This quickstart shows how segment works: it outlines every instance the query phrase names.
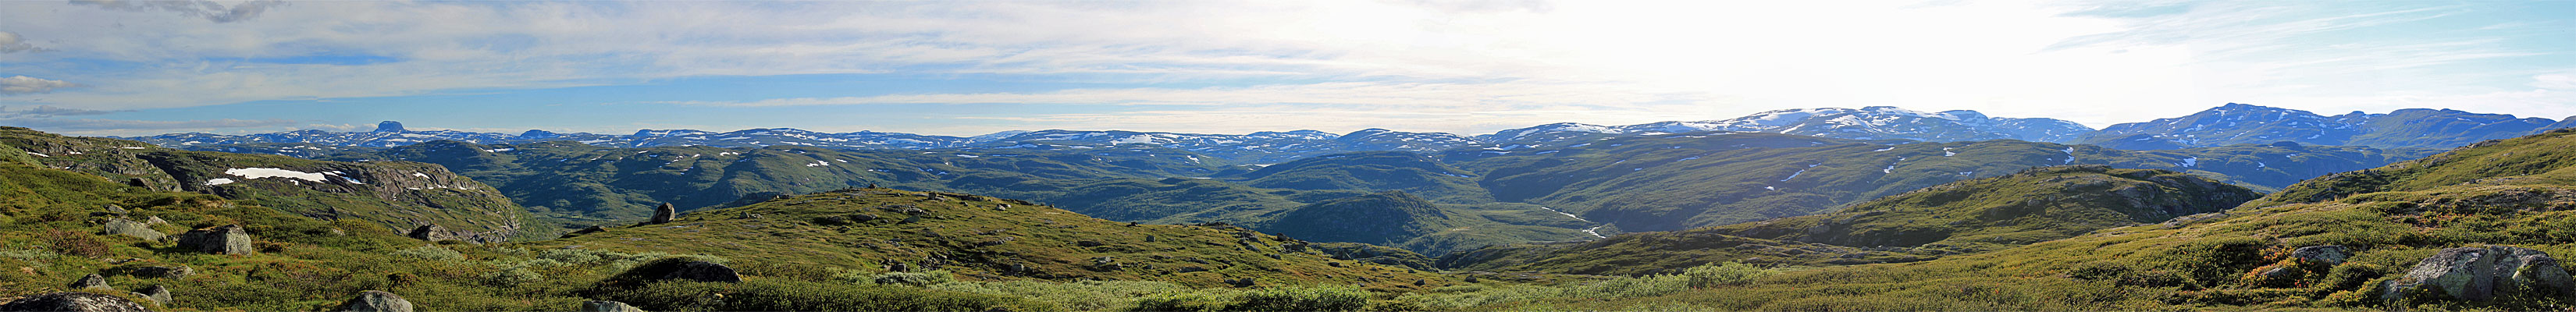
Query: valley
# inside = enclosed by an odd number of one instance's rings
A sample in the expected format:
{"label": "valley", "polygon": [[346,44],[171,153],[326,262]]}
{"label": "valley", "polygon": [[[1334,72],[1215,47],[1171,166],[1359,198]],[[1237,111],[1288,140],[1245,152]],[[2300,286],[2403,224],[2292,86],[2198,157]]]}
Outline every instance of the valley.
{"label": "valley", "polygon": [[[473,310],[557,310],[609,301],[654,310],[1248,310],[1276,297],[1300,307],[1334,310],[1841,310],[2060,310],[2343,308],[2521,309],[2558,306],[2560,274],[2508,279],[2504,301],[2430,285],[2415,271],[2463,248],[2520,255],[2568,253],[2567,206],[2568,129],[2443,149],[2448,142],[2345,146],[2295,141],[2153,146],[2068,144],[2096,131],[2039,120],[1873,108],[1778,111],[1726,121],[1609,127],[1557,124],[1475,137],[1371,130],[1345,135],[1293,131],[1222,137],[1130,132],[1033,131],[953,140],[872,132],[831,136],[774,129],[745,130],[811,141],[696,141],[719,133],[648,130],[633,136],[531,134],[509,137],[404,129],[390,122],[377,132],[215,137],[177,134],[139,141],[63,136],[14,127],[0,133],[11,242],[39,242],[0,259],[30,268],[0,284],[16,294],[63,277],[103,272],[109,285],[151,285],[176,299],[131,299],[157,308],[288,310],[328,309],[359,290],[389,289],[420,305]],[[190,253],[187,235],[236,224],[250,235],[239,257]],[[175,277],[138,273],[145,267],[189,267],[199,275]],[[665,271],[712,266],[723,274],[700,276]],[[1251,139],[1294,141],[1266,151]],[[2537,262],[2515,270],[2559,270]]]}

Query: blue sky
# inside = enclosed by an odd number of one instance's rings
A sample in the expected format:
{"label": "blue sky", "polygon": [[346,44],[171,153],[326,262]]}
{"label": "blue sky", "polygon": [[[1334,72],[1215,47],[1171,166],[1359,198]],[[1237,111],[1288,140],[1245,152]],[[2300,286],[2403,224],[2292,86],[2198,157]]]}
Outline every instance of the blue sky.
{"label": "blue sky", "polygon": [[0,2],[0,124],[82,135],[141,135],[177,132],[248,133],[297,129],[366,130],[379,120],[401,120],[414,129],[626,133],[641,129],[729,130],[782,127],[837,132],[866,130],[963,136],[1018,129],[1104,129],[1209,133],[1380,128],[1472,134],[1553,122],[1611,124],[1720,119],[1782,108],[1896,106],[1925,111],[1973,109],[1995,116],[2063,118],[2096,127],[2186,114],[2232,101],[2329,113],[2441,108],[2557,119],[2576,115],[2576,1],[2075,1],[1691,1],[1655,2],[1553,1],[760,2],[208,1],[73,0]]}

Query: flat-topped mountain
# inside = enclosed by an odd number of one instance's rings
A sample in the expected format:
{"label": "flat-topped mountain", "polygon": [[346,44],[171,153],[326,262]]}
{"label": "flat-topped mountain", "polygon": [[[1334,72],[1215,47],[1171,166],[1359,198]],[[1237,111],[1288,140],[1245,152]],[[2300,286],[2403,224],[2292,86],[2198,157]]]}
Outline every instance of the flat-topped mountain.
{"label": "flat-topped mountain", "polygon": [[1621,126],[1602,126],[1574,123],[1562,123],[1507,130],[1476,137],[1484,142],[1509,142],[1544,133],[1581,132],[1623,134],[1647,134],[1716,131],[1779,133],[1851,139],[1900,139],[1936,142],[2011,139],[2039,142],[2069,142],[2094,130],[2077,123],[2047,118],[1995,118],[1975,111],[1959,110],[1931,113],[1886,106],[1872,106],[1858,109],[1838,108],[1791,109],[1768,111],[1731,119],[1703,121],[1673,121]]}

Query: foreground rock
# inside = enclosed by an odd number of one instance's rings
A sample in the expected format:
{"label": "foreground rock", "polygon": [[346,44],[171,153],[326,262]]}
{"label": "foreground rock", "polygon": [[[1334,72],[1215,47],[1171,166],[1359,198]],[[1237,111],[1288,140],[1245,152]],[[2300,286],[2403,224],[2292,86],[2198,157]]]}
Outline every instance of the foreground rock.
{"label": "foreground rock", "polygon": [[179,247],[208,253],[232,255],[247,255],[253,253],[251,236],[239,225],[225,225],[216,227],[192,230],[180,235],[178,242]]}
{"label": "foreground rock", "polygon": [[2446,249],[2425,259],[2397,280],[2393,281],[2382,298],[2389,301],[2406,300],[2432,300],[2449,299],[2475,301],[2489,301],[2505,295],[2530,294],[2549,296],[2576,294],[2576,283],[2554,258],[2544,252],[2525,248],[2505,246],[2493,246],[2484,248],[2470,247]]}
{"label": "foreground rock", "polygon": [[148,224],[118,218],[116,219],[108,219],[102,229],[101,234],[123,235],[148,240],[159,240],[167,236],[166,234],[150,229]]}
{"label": "foreground rock", "polygon": [[675,207],[668,203],[664,203],[655,208],[655,213],[647,224],[661,224],[671,222],[675,216],[676,212]]}
{"label": "foreground rock", "polygon": [[454,240],[458,238],[443,227],[433,224],[421,226],[410,231],[407,235],[412,238],[433,242],[444,240]]}
{"label": "foreground rock", "polygon": [[149,311],[141,304],[119,297],[101,294],[74,292],[60,292],[8,298],[0,298],[0,311],[71,311],[94,312],[144,312]]}
{"label": "foreground rock", "polygon": [[98,274],[89,274],[68,285],[68,288],[77,289],[101,289],[110,290],[115,289],[106,282],[104,277]]}
{"label": "foreground rock", "polygon": [[157,304],[167,306],[172,299],[172,295],[169,292],[166,287],[158,285],[154,285],[136,293],[148,299],[153,301]]}
{"label": "foreground rock", "polygon": [[411,312],[415,310],[411,303],[397,295],[381,291],[370,290],[361,292],[358,296],[345,302],[332,311],[341,312]]}
{"label": "foreground rock", "polygon": [[579,311],[584,312],[645,312],[640,309],[624,303],[615,301],[586,301]]}

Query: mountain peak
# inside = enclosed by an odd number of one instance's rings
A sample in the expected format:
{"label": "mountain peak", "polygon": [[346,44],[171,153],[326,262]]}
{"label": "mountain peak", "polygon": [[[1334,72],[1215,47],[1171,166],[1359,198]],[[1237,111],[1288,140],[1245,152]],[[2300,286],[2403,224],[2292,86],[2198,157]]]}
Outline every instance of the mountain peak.
{"label": "mountain peak", "polygon": [[405,132],[406,130],[401,123],[394,121],[381,121],[373,132]]}

